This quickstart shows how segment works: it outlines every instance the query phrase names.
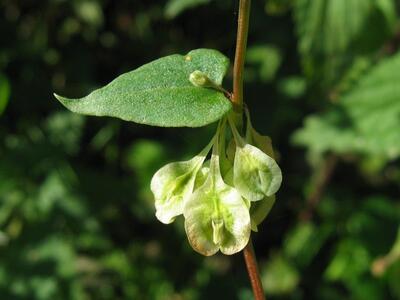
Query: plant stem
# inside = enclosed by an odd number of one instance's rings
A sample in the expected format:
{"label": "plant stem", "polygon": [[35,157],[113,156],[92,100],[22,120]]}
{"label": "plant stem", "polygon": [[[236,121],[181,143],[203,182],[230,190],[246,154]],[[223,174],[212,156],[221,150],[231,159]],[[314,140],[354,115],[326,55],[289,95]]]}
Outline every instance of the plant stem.
{"label": "plant stem", "polygon": [[[243,88],[244,68],[246,52],[249,23],[251,0],[240,0],[239,5],[238,23],[236,47],[233,77],[233,94],[232,101],[236,114],[234,114],[234,119],[240,129],[242,123],[243,101]],[[258,269],[258,266],[251,238],[251,236],[246,247],[244,248],[243,253],[247,269],[254,294],[255,300],[265,300],[263,289]]]}
{"label": "plant stem", "polygon": [[265,300],[265,297],[260,277],[258,269],[258,267],[254,250],[251,238],[250,239],[247,245],[243,251],[243,253],[246,264],[247,269],[252,287],[255,300]]}
{"label": "plant stem", "polygon": [[246,51],[249,22],[250,12],[251,0],[240,0],[239,7],[238,23],[237,36],[235,58],[234,66],[233,83],[233,97],[232,101],[234,106],[235,111],[241,113],[243,108],[243,87],[244,67]]}

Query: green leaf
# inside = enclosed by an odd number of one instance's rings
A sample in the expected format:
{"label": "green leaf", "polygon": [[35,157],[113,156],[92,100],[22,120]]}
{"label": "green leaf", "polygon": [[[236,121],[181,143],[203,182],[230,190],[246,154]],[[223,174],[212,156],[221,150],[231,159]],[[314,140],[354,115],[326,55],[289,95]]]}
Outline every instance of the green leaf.
{"label": "green leaf", "polygon": [[308,265],[312,260],[317,255],[329,236],[334,231],[333,227],[325,223],[317,226],[310,222],[303,222],[301,221],[288,232],[285,238],[284,243],[284,251],[285,255],[293,261],[295,261],[298,266],[304,267]]}
{"label": "green leaf", "polygon": [[353,280],[353,278],[360,278],[360,275],[369,271],[371,263],[371,259],[370,255],[367,250],[359,241],[351,239],[345,239],[340,242],[336,250],[336,252],[332,260],[325,271],[324,275],[328,280],[333,281],[342,281],[344,282]]}
{"label": "green leaf", "polygon": [[306,119],[304,128],[295,133],[293,140],[296,144],[307,146],[310,151],[320,153],[331,151],[339,154],[354,153],[373,155],[390,160],[400,157],[400,117],[400,84],[400,52],[393,57],[385,59],[373,68],[362,78],[356,87],[338,101],[338,105],[333,107],[327,113],[311,116]]}
{"label": "green leaf", "polygon": [[167,18],[172,19],[176,17],[180,14],[186,10],[200,5],[209,3],[211,1],[209,0],[169,0],[165,8],[165,14]]}
{"label": "green leaf", "polygon": [[10,93],[10,87],[9,83],[7,79],[4,75],[0,74],[0,115],[3,113],[7,105],[9,99]]}
{"label": "green leaf", "polygon": [[190,52],[186,55],[173,55],[162,58],[147,64],[133,71],[123,74],[107,85],[80,99],[69,99],[55,95],[60,102],[71,111],[88,115],[116,117],[128,121],[155,126],[168,127],[199,127],[215,122],[231,110],[231,105],[222,92],[213,89],[196,87],[189,80],[190,74],[197,70],[203,72],[216,84],[220,85],[229,65],[229,60],[218,51],[207,49],[198,49]]}

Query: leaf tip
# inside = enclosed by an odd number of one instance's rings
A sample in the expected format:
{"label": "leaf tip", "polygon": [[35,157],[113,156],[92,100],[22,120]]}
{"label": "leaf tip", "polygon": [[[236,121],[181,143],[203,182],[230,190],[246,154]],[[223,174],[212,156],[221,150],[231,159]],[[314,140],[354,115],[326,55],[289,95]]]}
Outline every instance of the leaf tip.
{"label": "leaf tip", "polygon": [[82,113],[78,110],[76,110],[73,104],[75,104],[75,102],[72,102],[76,99],[72,99],[61,96],[55,93],[53,93],[53,96],[65,107],[69,110],[73,112],[80,113]]}
{"label": "leaf tip", "polygon": [[57,100],[63,104],[64,104],[64,101],[65,103],[68,99],[55,93],[53,93],[53,95]]}

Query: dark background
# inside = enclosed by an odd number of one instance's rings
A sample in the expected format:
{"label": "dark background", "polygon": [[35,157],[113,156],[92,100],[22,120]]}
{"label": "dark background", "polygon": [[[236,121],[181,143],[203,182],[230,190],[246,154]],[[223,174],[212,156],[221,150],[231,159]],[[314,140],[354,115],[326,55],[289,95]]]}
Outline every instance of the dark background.
{"label": "dark background", "polygon": [[[233,60],[236,34],[237,1],[219,0],[120,1],[0,0],[0,299],[83,299],[252,299],[242,255],[202,257],[189,247],[181,218],[167,227],[156,220],[149,184],[153,172],[169,161],[186,159],[199,152],[212,136],[214,127],[166,129],[128,123],[109,118],[86,117],[70,113],[52,96],[52,92],[71,97],[80,97],[110,81],[118,75],[160,57],[174,53],[184,54],[195,48],[216,48]],[[400,299],[400,235],[396,240],[400,217],[400,102],[399,3],[395,0],[254,0],[252,6],[246,72],[245,98],[257,130],[272,137],[284,180],[271,213],[253,236],[262,278],[268,299]],[[223,85],[231,90],[231,72]]]}

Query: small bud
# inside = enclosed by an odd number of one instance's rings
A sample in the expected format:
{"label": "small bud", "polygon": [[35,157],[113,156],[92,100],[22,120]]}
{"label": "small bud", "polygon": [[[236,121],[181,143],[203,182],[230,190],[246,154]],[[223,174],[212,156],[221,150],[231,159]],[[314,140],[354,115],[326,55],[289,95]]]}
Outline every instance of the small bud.
{"label": "small bud", "polygon": [[189,79],[192,84],[198,87],[211,87],[213,83],[212,82],[205,73],[202,72],[198,70],[196,70],[190,74]]}
{"label": "small bud", "polygon": [[198,70],[196,70],[189,75],[189,80],[194,86],[204,88],[210,88],[225,94],[229,94],[223,87],[216,83],[211,79],[204,73]]}

